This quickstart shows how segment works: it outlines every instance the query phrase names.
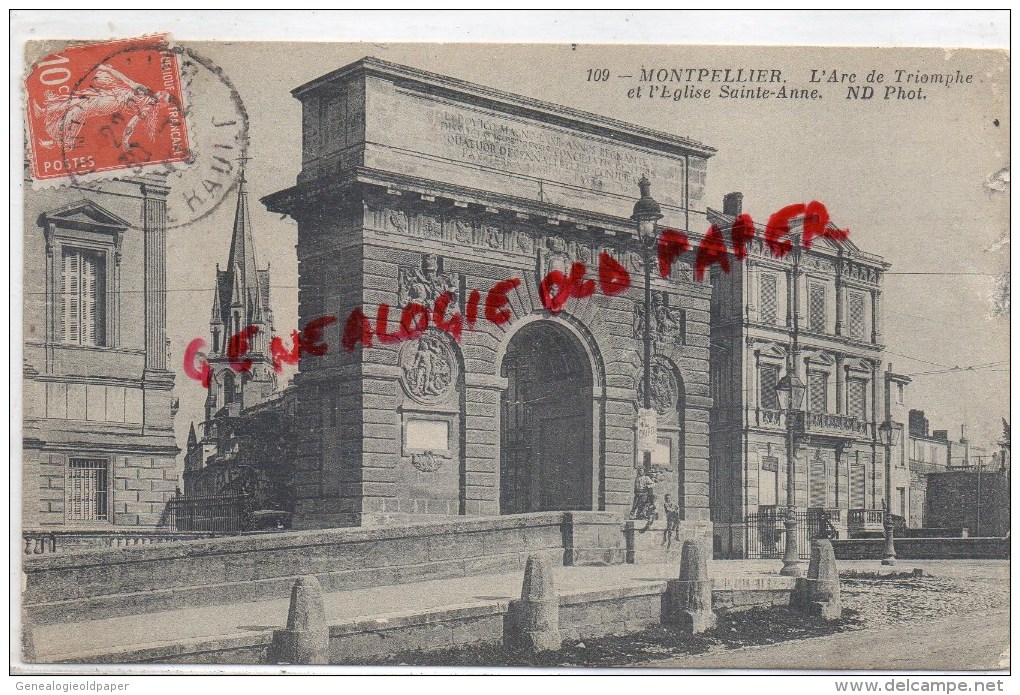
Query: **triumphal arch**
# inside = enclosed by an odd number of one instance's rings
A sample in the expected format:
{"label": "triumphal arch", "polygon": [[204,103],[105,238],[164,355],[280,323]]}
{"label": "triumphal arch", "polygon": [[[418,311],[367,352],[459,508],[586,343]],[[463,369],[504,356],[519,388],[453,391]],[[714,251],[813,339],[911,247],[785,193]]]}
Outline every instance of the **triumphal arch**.
{"label": "triumphal arch", "polygon": [[368,57],[293,90],[303,107],[302,168],[295,186],[263,199],[270,211],[290,215],[298,224],[300,326],[322,336],[312,351],[302,351],[296,386],[300,423],[295,457],[296,527],[308,528],[461,515],[499,515],[551,510],[606,510],[626,517],[632,510],[636,481],[647,465],[637,451],[636,416],[643,397],[645,314],[651,317],[651,398],[658,424],[651,466],[660,500],[669,492],[687,520],[708,520],[709,320],[710,285],[693,280],[689,257],[678,259],[664,278],[656,261],[646,312],[643,245],[630,215],[640,194],[638,180],[646,176],[663,213],[660,228],[688,230],[693,240],[707,229],[703,192],[710,147],[687,139]]}

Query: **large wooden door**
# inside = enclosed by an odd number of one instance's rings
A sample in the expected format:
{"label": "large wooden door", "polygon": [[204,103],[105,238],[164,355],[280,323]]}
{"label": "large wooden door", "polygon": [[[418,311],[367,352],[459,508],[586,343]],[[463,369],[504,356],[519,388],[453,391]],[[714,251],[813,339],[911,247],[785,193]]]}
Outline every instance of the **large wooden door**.
{"label": "large wooden door", "polygon": [[539,322],[525,327],[512,339],[505,358],[502,373],[508,379],[501,406],[501,466],[500,491],[501,513],[510,514],[538,511],[591,509],[593,470],[592,447],[592,377],[588,359],[570,333],[551,322]]}

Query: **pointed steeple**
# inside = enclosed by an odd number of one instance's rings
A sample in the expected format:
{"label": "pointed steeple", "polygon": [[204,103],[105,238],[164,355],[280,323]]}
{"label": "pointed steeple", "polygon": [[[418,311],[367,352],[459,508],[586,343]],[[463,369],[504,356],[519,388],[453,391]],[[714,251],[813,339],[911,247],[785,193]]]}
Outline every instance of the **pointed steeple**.
{"label": "pointed steeple", "polygon": [[190,425],[187,446],[188,450],[192,449],[193,447],[197,445],[197,436],[194,424],[194,421]]}
{"label": "pointed steeple", "polygon": [[214,285],[214,296],[212,306],[210,321],[210,326],[221,326],[224,324],[223,315],[223,309],[220,289],[221,279],[221,270],[217,262]]}
{"label": "pointed steeple", "polygon": [[[257,283],[256,272],[256,253],[247,196],[246,180],[242,164],[239,181],[237,203],[235,214],[231,244],[227,267],[240,275],[234,280],[244,287],[252,287]],[[238,301],[239,297],[233,297],[233,301]]]}
{"label": "pointed steeple", "polygon": [[210,321],[211,330],[215,336],[218,327],[222,327],[223,335],[220,349],[225,350],[229,335],[240,331],[247,325],[260,325],[264,333],[271,333],[272,314],[269,299],[269,269],[259,270],[251,216],[248,203],[247,182],[242,162],[238,183],[237,200],[228,259],[224,270],[217,266],[212,312],[213,316]]}
{"label": "pointed steeple", "polygon": [[[269,348],[274,334],[271,305],[268,267],[260,270],[255,247],[252,219],[248,203],[247,182],[242,159],[237,188],[237,201],[227,262],[223,267],[217,264],[210,330],[213,340],[212,353],[208,357],[213,379],[206,400],[206,429],[203,437],[208,439],[216,429],[209,424],[228,402],[241,404],[242,408],[262,401],[276,390],[276,377]],[[253,368],[244,380],[238,379],[233,369],[229,352],[232,336],[245,330],[249,325],[256,328],[255,336],[249,338],[246,357],[253,361]],[[228,387],[228,381],[238,381],[237,385]]]}

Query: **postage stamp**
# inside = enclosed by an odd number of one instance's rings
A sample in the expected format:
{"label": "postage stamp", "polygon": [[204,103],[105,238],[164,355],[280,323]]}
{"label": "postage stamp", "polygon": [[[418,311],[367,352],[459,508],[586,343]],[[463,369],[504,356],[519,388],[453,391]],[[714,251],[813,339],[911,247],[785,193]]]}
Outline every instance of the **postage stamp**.
{"label": "postage stamp", "polygon": [[28,133],[32,176],[36,181],[91,178],[96,174],[126,170],[145,170],[151,167],[190,161],[192,157],[178,57],[171,46],[167,34],[115,41],[70,46],[33,63],[25,82]]}

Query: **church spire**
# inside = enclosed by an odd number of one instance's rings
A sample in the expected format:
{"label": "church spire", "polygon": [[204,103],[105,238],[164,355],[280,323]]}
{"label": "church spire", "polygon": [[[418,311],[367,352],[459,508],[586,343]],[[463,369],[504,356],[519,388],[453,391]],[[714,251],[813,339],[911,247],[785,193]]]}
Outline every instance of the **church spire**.
{"label": "church spire", "polygon": [[[222,270],[217,266],[212,313],[210,324],[214,334],[218,326],[222,326],[224,331],[221,347],[225,349],[229,335],[238,332],[248,325],[271,324],[272,318],[269,296],[269,268],[259,269],[248,199],[247,182],[242,162],[242,167],[238,181],[237,200],[227,264]],[[271,327],[262,326],[264,332],[271,332]]]}
{"label": "church spire", "polygon": [[[250,287],[257,287],[258,282],[256,268],[256,254],[247,195],[245,174],[242,162],[238,187],[237,203],[234,220],[231,245],[228,259],[227,268],[239,273],[239,277],[234,278],[234,282],[240,285],[243,291]],[[239,301],[239,297],[232,297],[233,302]]]}
{"label": "church spire", "polygon": [[[261,402],[276,390],[276,377],[269,348],[274,334],[270,295],[270,272],[268,267],[260,269],[255,248],[252,220],[248,202],[247,182],[244,167],[247,158],[242,158],[237,188],[237,199],[226,266],[217,265],[210,330],[214,349],[208,359],[213,374],[206,405],[206,433],[214,431],[208,422],[227,404],[239,403],[245,407]],[[234,370],[230,353],[231,337],[249,328],[257,329],[248,339],[246,357],[254,362],[252,370],[241,380]]]}

